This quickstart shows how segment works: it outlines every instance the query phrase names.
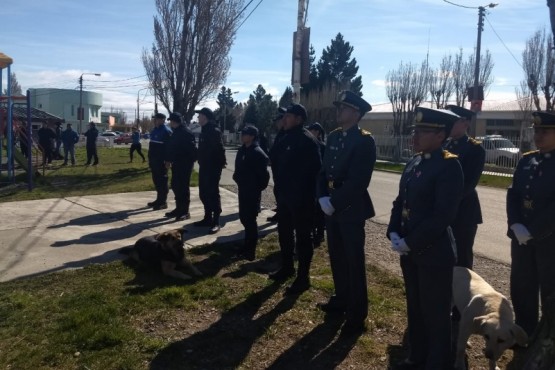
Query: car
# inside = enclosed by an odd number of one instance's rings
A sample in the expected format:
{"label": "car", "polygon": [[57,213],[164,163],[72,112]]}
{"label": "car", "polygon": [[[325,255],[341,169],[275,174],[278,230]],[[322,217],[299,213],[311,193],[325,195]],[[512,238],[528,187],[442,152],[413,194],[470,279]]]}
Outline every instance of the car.
{"label": "car", "polygon": [[131,134],[125,133],[124,133],[115,138],[114,139],[114,143],[119,145],[122,144],[129,144],[133,142]]}
{"label": "car", "polygon": [[115,132],[111,131],[106,131],[98,135],[101,137],[111,138],[115,138],[119,136],[119,134]]}
{"label": "car", "polygon": [[514,143],[508,139],[500,135],[488,135],[475,138],[480,141],[486,152],[486,156],[485,163],[494,164],[500,167],[515,168],[521,156],[520,149],[514,145]]}

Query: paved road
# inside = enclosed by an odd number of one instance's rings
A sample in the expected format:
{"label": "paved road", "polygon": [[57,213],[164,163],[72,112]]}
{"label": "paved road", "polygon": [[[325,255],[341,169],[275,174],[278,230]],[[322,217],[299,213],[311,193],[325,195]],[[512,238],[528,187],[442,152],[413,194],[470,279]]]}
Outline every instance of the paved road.
{"label": "paved road", "polygon": [[[487,187],[478,187],[478,192],[482,207],[484,223],[479,226],[474,248],[476,253],[488,258],[505,263],[510,263],[510,245],[509,240],[506,235],[507,226],[506,221],[505,202],[506,190]],[[399,185],[400,174],[379,171],[375,171],[369,189],[376,211],[376,216],[373,221],[386,225],[389,221],[392,203],[397,194]],[[223,171],[222,176],[221,185],[233,185],[232,175],[233,173],[236,150],[228,149],[226,153],[228,165]]]}

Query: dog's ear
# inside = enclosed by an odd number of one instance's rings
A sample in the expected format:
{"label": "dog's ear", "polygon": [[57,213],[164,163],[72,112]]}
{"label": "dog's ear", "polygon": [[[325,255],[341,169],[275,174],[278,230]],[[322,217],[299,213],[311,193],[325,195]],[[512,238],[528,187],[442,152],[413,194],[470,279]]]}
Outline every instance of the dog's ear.
{"label": "dog's ear", "polygon": [[472,324],[473,333],[482,333],[482,326],[485,322],[487,320],[487,316],[478,316],[473,319],[473,326]]}
{"label": "dog's ear", "polygon": [[521,346],[525,346],[527,344],[528,340],[528,336],[526,332],[518,325],[517,324],[513,324],[512,329],[511,327],[510,331],[516,342],[518,344]]}

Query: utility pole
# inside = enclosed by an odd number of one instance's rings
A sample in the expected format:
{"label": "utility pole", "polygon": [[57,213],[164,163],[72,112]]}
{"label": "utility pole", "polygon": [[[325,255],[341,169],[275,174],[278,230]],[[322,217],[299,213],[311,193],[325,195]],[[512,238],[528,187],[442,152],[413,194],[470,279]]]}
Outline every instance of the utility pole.
{"label": "utility pole", "polygon": [[79,97],[79,105],[78,112],[79,126],[78,130],[80,135],[82,132],[82,121],[84,118],[84,110],[82,104],[83,81],[83,75],[90,75],[101,76],[101,74],[99,73],[82,73],[79,79],[80,92]]}
{"label": "utility pole", "polygon": [[306,0],[299,0],[298,3],[297,26],[297,30],[295,36],[294,42],[293,59],[293,71],[292,75],[293,89],[293,102],[297,104],[300,102],[301,82],[302,55],[303,33],[305,26],[304,22],[305,18],[306,10]]}

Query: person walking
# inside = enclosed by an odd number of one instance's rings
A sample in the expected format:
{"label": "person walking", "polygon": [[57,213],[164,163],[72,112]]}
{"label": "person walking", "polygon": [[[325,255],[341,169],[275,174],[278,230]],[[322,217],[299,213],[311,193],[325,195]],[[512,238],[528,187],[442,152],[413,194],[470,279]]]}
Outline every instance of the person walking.
{"label": "person walking", "polygon": [[457,251],[457,257],[456,266],[460,266],[473,269],[473,247],[478,225],[482,223],[482,217],[480,203],[476,189],[485,164],[485,150],[482,146],[480,141],[468,136],[467,132],[470,122],[475,114],[473,111],[454,105],[446,105],[447,109],[460,116],[459,120],[455,122],[444,148],[457,156],[462,168],[464,176],[464,189],[463,196],[459,205],[457,215],[451,227],[456,241]]}
{"label": "person walking", "polygon": [[366,329],[365,321],[368,314],[368,302],[364,245],[365,245],[365,221],[375,215],[374,208],[367,189],[371,179],[376,159],[376,148],[374,140],[369,132],[360,128],[359,121],[372,108],[370,104],[356,94],[350,91],[344,91],[334,103],[337,108],[336,116],[339,127],[330,133],[327,140],[322,169],[319,175],[318,188],[318,200],[321,208],[326,215],[326,224],[329,254],[335,290],[335,294],[325,303],[317,305],[320,309],[329,314],[345,314],[345,322],[342,329],[343,334],[358,335]]}
{"label": "person walking", "polygon": [[171,182],[171,187],[175,197],[176,208],[164,215],[170,218],[175,217],[176,221],[184,220],[190,218],[189,210],[190,202],[190,180],[194,163],[197,157],[197,151],[194,134],[182,123],[182,114],[175,112],[170,114],[169,119],[172,131],[172,133],[167,144],[165,162],[167,168],[171,168],[172,175]]}
{"label": "person walking", "polygon": [[239,211],[239,217],[241,222],[245,229],[244,244],[237,256],[244,259],[251,261],[255,259],[258,236],[258,229],[257,220],[259,201],[262,192],[267,186],[269,181],[268,162],[268,157],[259,145],[257,140],[258,134],[258,129],[253,126],[245,126],[241,131],[241,140],[242,144],[237,153],[235,161],[235,170],[233,176],[233,180],[237,183],[238,189]]}
{"label": "person walking", "polygon": [[167,209],[167,196],[169,191],[168,186],[168,171],[165,164],[166,152],[166,146],[171,135],[171,130],[165,125],[166,117],[163,113],[156,113],[154,116],[154,127],[150,133],[149,149],[148,154],[148,160],[153,182],[156,192],[156,199],[153,201],[146,204],[156,210]]}
{"label": "person walking", "polygon": [[448,138],[453,124],[461,118],[452,111],[418,107],[415,112],[415,124],[413,134],[413,144],[416,154],[407,164],[401,177],[398,195],[394,201],[387,233],[394,251],[400,254],[400,263],[405,284],[408,325],[408,358],[393,369],[411,369],[444,370],[452,367],[451,344],[451,308],[453,269],[456,258],[456,246],[450,226],[455,219],[458,206],[463,195],[464,176],[457,156],[443,149],[444,142]]}
{"label": "person walking", "polygon": [[[316,205],[315,209],[314,222],[312,233],[312,236],[314,247],[315,248],[319,247],[324,240],[325,230],[325,215],[320,206]],[[325,137],[325,132],[322,126],[317,122],[307,126],[307,129],[317,141],[321,158],[323,162],[326,144],[324,143]],[[318,202],[317,198],[314,202]]]}
{"label": "person walking", "polygon": [[269,274],[269,278],[276,281],[284,281],[295,274],[294,261],[293,257],[295,249],[298,257],[298,269],[296,278],[290,286],[286,288],[285,295],[297,295],[309,289],[310,285],[309,272],[313,254],[313,246],[311,236],[314,214],[317,176],[320,170],[321,162],[318,145],[313,137],[303,126],[307,119],[306,109],[301,104],[294,104],[287,108],[283,118],[283,137],[275,146],[271,160],[274,173],[275,190],[277,194],[278,220],[278,232],[281,256],[281,268]]}
{"label": "person walking", "polygon": [[544,315],[548,297],[555,295],[555,132],[555,114],[551,112],[533,112],[534,143],[538,150],[525,153],[519,162],[513,176],[513,181],[507,192],[508,235],[511,239],[511,259],[510,292],[515,314],[515,323],[523,328],[530,337],[538,325],[540,304]]}
{"label": "person walking", "polygon": [[39,143],[39,147],[42,153],[43,160],[42,161],[43,166],[47,164],[51,164],[52,160],[53,150],[53,141],[56,137],[55,132],[49,128],[47,123],[43,121],[42,127],[38,130],[37,134]]}
{"label": "person walking", "polygon": [[68,156],[71,160],[71,164],[72,166],[76,164],[75,155],[75,145],[79,140],[79,135],[72,128],[72,124],[68,123],[65,130],[61,133],[61,139],[63,144],[64,150],[64,161],[62,165],[65,166],[68,164]]}
{"label": "person walking", "polygon": [[97,165],[99,161],[97,153],[97,143],[96,143],[99,133],[94,122],[89,122],[89,129],[83,134],[86,138],[86,143],[87,161],[85,165],[87,166],[91,165],[91,160],[93,167]]}
{"label": "person walking", "polygon": [[194,223],[196,227],[208,226],[210,235],[216,233],[220,230],[221,199],[220,201],[219,184],[222,170],[226,165],[225,149],[223,143],[222,134],[215,122],[215,117],[213,112],[208,108],[203,108],[194,112],[198,114],[198,120],[201,127],[201,133],[199,139],[198,153],[199,173],[199,188],[200,198],[204,208],[204,218]]}
{"label": "person walking", "polygon": [[131,139],[132,137],[132,143],[130,147],[130,159],[129,163],[133,163],[133,153],[136,151],[141,158],[143,163],[146,161],[144,156],[142,152],[141,135],[139,131],[136,127],[133,127],[132,130]]}

